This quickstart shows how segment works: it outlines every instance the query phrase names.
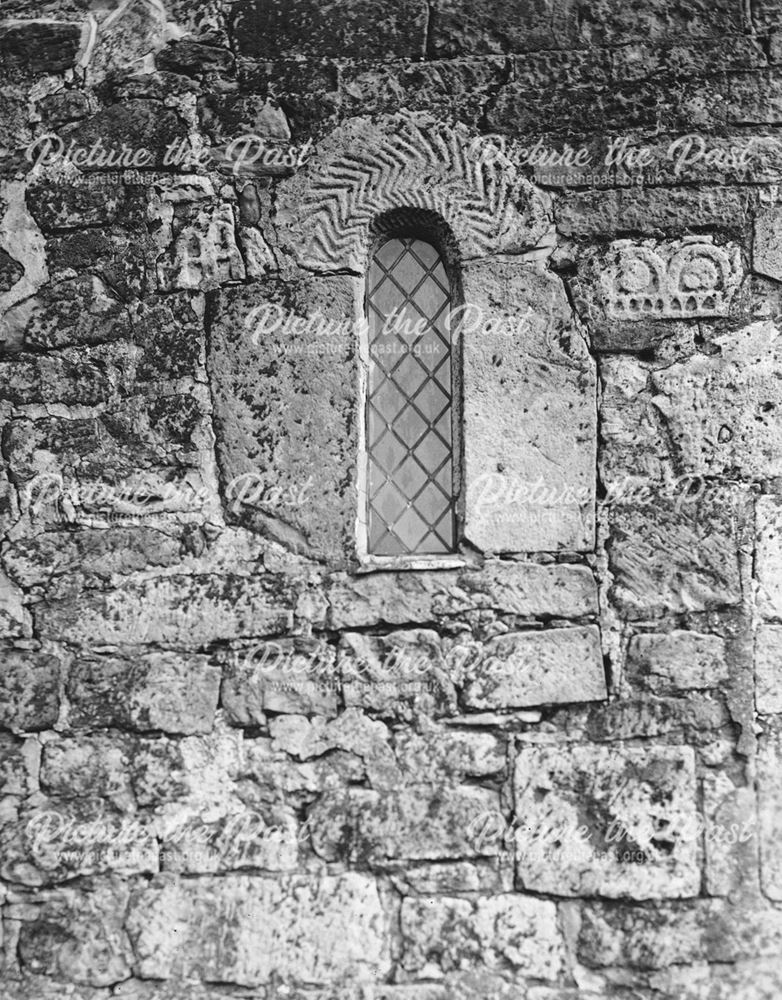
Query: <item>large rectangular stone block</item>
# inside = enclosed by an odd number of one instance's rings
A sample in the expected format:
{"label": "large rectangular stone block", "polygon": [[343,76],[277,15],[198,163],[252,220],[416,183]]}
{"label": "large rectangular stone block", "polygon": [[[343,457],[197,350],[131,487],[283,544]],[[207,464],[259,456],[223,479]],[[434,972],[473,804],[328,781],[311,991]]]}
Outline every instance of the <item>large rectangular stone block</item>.
{"label": "large rectangular stone block", "polygon": [[350,863],[371,861],[381,863],[394,859],[429,860],[491,856],[498,854],[498,844],[481,839],[479,832],[484,818],[499,815],[499,794],[493,790],[465,785],[456,785],[442,780],[437,784],[410,784],[398,791],[381,793],[362,789],[349,789],[347,793],[325,796],[310,811],[312,843],[317,854],[328,861],[344,860]]}
{"label": "large rectangular stone block", "polygon": [[99,987],[107,987],[130,977],[133,957],[128,936],[123,926],[123,915],[128,904],[129,892],[119,881],[106,879],[93,882],[88,893],[78,888],[65,888],[41,893],[32,912],[26,913],[21,925],[18,943],[19,959],[29,973],[51,977],[56,981]]}
{"label": "large rectangular stone block", "polygon": [[217,640],[258,636],[287,630],[292,622],[292,599],[286,582],[266,574],[261,579],[237,576],[195,575],[178,575],[138,581],[130,581],[113,590],[91,593],[80,598],[53,602],[41,611],[40,628],[42,635],[81,645],[163,643],[189,649],[201,647]]}
{"label": "large rectangular stone block", "polygon": [[6,646],[0,647],[0,724],[14,731],[41,730],[52,727],[57,720],[59,708],[59,695],[58,690],[60,666],[56,657],[37,651]]}
{"label": "large rectangular stone block", "polygon": [[466,312],[463,347],[465,536],[475,547],[488,552],[585,551],[594,547],[594,507],[596,436],[596,372],[582,332],[576,327],[562,280],[531,265],[511,265],[494,262],[471,265],[463,274],[464,298],[473,312]]}
{"label": "large rectangular stone block", "polygon": [[162,979],[180,978],[197,970],[206,980],[256,987],[276,981],[288,985],[314,986],[354,980],[369,981],[386,975],[390,968],[387,922],[373,878],[351,873],[342,875],[275,880],[256,876],[231,876],[193,880],[179,884],[162,879],[133,896],[127,924],[137,958],[137,973],[145,978]]}
{"label": "large rectangular stone block", "polygon": [[144,731],[153,730],[185,734],[211,731],[219,694],[221,674],[220,667],[204,655],[184,655],[172,652],[149,652],[127,649],[124,656],[77,657],[70,669],[67,684],[69,703],[68,722],[75,727],[114,726]]}
{"label": "large rectangular stone block", "polygon": [[758,784],[758,810],[760,829],[761,882],[764,892],[772,901],[782,901],[782,731],[778,725],[770,726],[759,738],[757,766]]}
{"label": "large rectangular stone block", "polygon": [[490,610],[503,614],[572,618],[595,615],[597,611],[597,590],[594,575],[588,566],[559,563],[542,564],[527,562],[487,560],[481,568],[466,567],[460,570],[431,572],[378,573],[356,576],[333,575],[327,594],[330,608],[329,623],[333,628],[358,627],[383,623],[402,625],[429,622],[439,617],[461,614],[471,609]]}
{"label": "large rectangular stone block", "polygon": [[534,632],[513,632],[500,635],[486,642],[468,667],[464,695],[465,704],[471,708],[497,709],[527,707],[547,704],[602,700],[607,694],[598,627],[593,625],[579,628],[565,628]]}
{"label": "large rectangular stone block", "polygon": [[764,620],[782,620],[782,497],[774,496],[762,496],[757,499],[756,510],[756,523],[757,531],[755,565],[755,574],[757,582],[757,602],[759,613]]}
{"label": "large rectangular stone block", "polygon": [[522,744],[518,753],[514,778],[515,812],[519,826],[516,832],[517,882],[522,889],[566,896],[591,895],[644,899],[689,897],[698,894],[700,883],[696,813],[696,789],[693,751],[687,747],[569,746],[531,746]]}
{"label": "large rectangular stone block", "polygon": [[760,626],[756,635],[755,652],[755,681],[756,685],[755,698],[757,711],[762,714],[782,714],[782,626]]}
{"label": "large rectangular stone block", "polygon": [[720,687],[728,682],[730,674],[726,656],[725,642],[721,637],[680,630],[675,630],[669,633],[646,633],[633,636],[628,647],[627,662],[627,675],[630,680],[657,694],[669,694],[693,689],[700,690]]}
{"label": "large rectangular stone block", "polygon": [[661,497],[654,503],[615,503],[609,509],[611,536],[607,546],[614,580],[611,592],[613,598],[627,617],[635,619],[737,606],[742,600],[739,552],[748,542],[751,502],[749,492],[739,488],[709,488],[701,481],[692,496]]}
{"label": "large rectangular stone block", "polygon": [[408,898],[402,902],[401,923],[403,942],[402,964],[409,971],[421,971],[435,961],[447,970],[454,967],[511,965],[517,975],[552,981],[560,975],[564,962],[564,942],[557,921],[556,905],[550,901],[513,894],[503,894],[492,898],[469,899],[448,897]]}

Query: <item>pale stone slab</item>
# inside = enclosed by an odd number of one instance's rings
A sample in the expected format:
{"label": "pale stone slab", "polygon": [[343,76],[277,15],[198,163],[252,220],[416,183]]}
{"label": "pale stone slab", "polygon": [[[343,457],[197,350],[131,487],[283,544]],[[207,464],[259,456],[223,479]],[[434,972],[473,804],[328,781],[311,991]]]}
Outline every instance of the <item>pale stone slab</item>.
{"label": "pale stone slab", "polygon": [[130,976],[133,958],[129,937],[123,926],[123,915],[128,904],[129,890],[115,880],[94,880],[88,894],[79,888],[64,888],[41,893],[33,919],[23,921],[19,936],[18,949],[19,957],[27,972],[96,987],[106,987]]}
{"label": "pale stone slab", "polygon": [[499,815],[500,801],[498,793],[492,790],[468,785],[454,785],[441,782],[437,784],[425,783],[408,785],[398,791],[381,793],[362,789],[350,789],[344,794],[323,797],[310,812],[313,845],[317,854],[328,861],[346,860],[351,863],[370,860],[379,863],[392,859],[433,860],[460,858],[467,859],[497,855],[497,843],[485,843],[478,835],[485,818]]}
{"label": "pale stone slab", "polygon": [[518,632],[503,634],[485,643],[474,662],[468,668],[464,699],[469,707],[478,709],[531,707],[537,705],[601,700],[607,697],[598,626],[587,627],[554,629],[540,632]]}
{"label": "pale stone slab", "polygon": [[774,496],[762,496],[757,500],[756,511],[757,537],[756,544],[755,572],[757,581],[757,603],[759,612],[764,619],[782,619],[782,498]]}
{"label": "pale stone slab", "polygon": [[555,980],[562,971],[564,960],[564,944],[557,920],[557,909],[553,902],[515,894],[505,894],[473,900],[452,897],[408,898],[403,901],[401,915],[403,942],[402,964],[410,971],[420,970],[435,960],[447,969],[462,966],[466,961],[491,968],[507,963],[520,975],[546,980]]}
{"label": "pale stone slab", "polygon": [[456,715],[457,702],[453,676],[447,664],[447,648],[436,631],[428,629],[409,629],[391,632],[387,635],[347,632],[341,638],[338,660],[345,706],[357,706],[409,719],[417,712],[432,715]]}
{"label": "pale stone slab", "polygon": [[185,734],[210,732],[219,696],[221,669],[208,656],[170,652],[148,652],[133,648],[124,650],[124,655],[78,657],[71,666],[67,682],[69,703],[68,722],[72,727],[118,726],[142,731],[153,730]]}
{"label": "pale stone slab", "polygon": [[269,573],[260,578],[179,575],[126,583],[112,591],[50,604],[41,614],[41,634],[89,647],[98,644],[171,643],[186,649],[203,646],[217,640],[248,637],[285,631],[292,625],[291,603],[283,586],[274,591]]}
{"label": "pale stone slab", "polygon": [[595,614],[597,610],[597,590],[594,576],[588,566],[490,560],[481,568],[434,572],[376,573],[359,576],[333,575],[328,592],[330,625],[335,628],[356,627],[385,623],[402,625],[430,622],[439,615],[453,615],[476,609],[528,616],[544,615],[571,618]]}
{"label": "pale stone slab", "polygon": [[222,705],[230,721],[238,725],[263,725],[266,711],[300,714],[317,714],[332,717],[336,715],[338,690],[334,647],[326,643],[313,640],[293,640],[285,638],[270,642],[262,642],[241,650],[233,651],[228,658],[222,685]]}
{"label": "pale stone slab", "polygon": [[777,207],[763,209],[757,214],[754,224],[754,235],[752,253],[752,262],[754,271],[772,278],[778,281],[782,281],[782,209]]}
{"label": "pale stone slab", "polygon": [[766,896],[775,901],[782,901],[782,732],[776,727],[770,728],[759,737],[757,766],[758,784],[758,807],[760,830],[761,883]]}
{"label": "pale stone slab", "polygon": [[618,744],[607,746],[521,746],[515,769],[515,813],[520,826],[516,838],[518,884],[524,889],[567,896],[588,895],[641,899],[680,898],[697,894],[700,883],[696,813],[696,788],[693,751],[686,747],[629,747]]}
{"label": "pale stone slab", "polygon": [[760,714],[771,714],[782,713],[782,626],[760,626],[756,635],[755,658],[756,708]]}
{"label": "pale stone slab", "polygon": [[711,357],[700,353],[651,374],[650,399],[668,433],[666,439],[673,443],[673,452],[669,456],[684,472],[696,475],[735,475],[736,469],[751,479],[782,476],[782,339],[775,324],[765,319],[714,339],[721,351]]}
{"label": "pale stone slab", "polygon": [[590,967],[628,966],[639,969],[665,969],[673,965],[684,965],[708,961],[719,963],[733,962],[746,958],[777,954],[782,944],[782,913],[767,905],[733,906],[721,900],[698,900],[691,903],[661,904],[652,909],[632,904],[588,903],[584,906],[578,944],[578,958]]}
{"label": "pale stone slab", "polygon": [[693,501],[683,503],[680,499],[660,498],[656,504],[637,506],[628,503],[609,508],[611,533],[608,550],[614,580],[610,594],[628,619],[645,619],[671,613],[693,612],[740,605],[743,596],[738,553],[742,546],[750,547],[751,495],[741,488],[703,488]]}
{"label": "pale stone slab", "polygon": [[464,269],[463,280],[465,301],[474,310],[466,317],[463,340],[465,536],[473,545],[486,552],[587,551],[594,546],[594,501],[596,445],[596,372],[582,331],[576,326],[563,282],[556,276],[531,265],[482,263]]}
{"label": "pale stone slab", "polygon": [[137,957],[137,974],[154,979],[172,979],[197,968],[207,980],[254,986],[267,984],[276,979],[289,984],[322,985],[345,980],[369,980],[386,975],[390,969],[387,922],[373,878],[350,872],[344,875],[277,880],[253,876],[226,876],[176,884],[162,880],[139,893],[132,902],[128,922]]}
{"label": "pale stone slab", "polygon": [[720,637],[681,630],[675,630],[669,633],[647,633],[634,636],[629,643],[627,671],[629,677],[655,693],[663,694],[692,689],[699,690],[719,687],[729,680],[729,669],[726,659],[725,641]]}

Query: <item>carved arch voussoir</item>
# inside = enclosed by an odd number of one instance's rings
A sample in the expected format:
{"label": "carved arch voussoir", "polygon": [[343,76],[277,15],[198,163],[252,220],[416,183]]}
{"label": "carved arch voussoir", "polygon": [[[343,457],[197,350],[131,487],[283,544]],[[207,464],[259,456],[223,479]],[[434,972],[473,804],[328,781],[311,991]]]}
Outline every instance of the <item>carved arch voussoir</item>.
{"label": "carved arch voussoir", "polygon": [[447,124],[425,115],[395,115],[373,120],[358,118],[345,122],[320,143],[302,171],[282,183],[278,193],[277,234],[303,266],[320,271],[348,270],[363,273],[372,239],[372,222],[383,214],[399,208],[437,213],[451,229],[463,260],[501,253],[548,256],[555,243],[549,198],[520,174],[510,160],[496,150],[488,157],[484,141],[463,126]]}

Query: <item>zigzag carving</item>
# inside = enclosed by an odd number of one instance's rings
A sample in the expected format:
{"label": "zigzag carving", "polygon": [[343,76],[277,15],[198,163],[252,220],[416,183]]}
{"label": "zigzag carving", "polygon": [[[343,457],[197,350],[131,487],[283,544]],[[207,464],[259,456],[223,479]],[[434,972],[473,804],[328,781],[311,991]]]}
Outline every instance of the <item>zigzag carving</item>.
{"label": "zigzag carving", "polygon": [[546,201],[504,156],[483,159],[481,147],[464,127],[455,127],[420,116],[384,118],[375,123],[357,119],[338,129],[309,162],[304,170],[289,182],[288,217],[295,221],[292,231],[301,263],[319,270],[350,268],[363,271],[373,219],[394,209],[418,209],[437,212],[450,226],[465,257],[481,256],[500,251],[519,251],[533,247],[550,228]]}

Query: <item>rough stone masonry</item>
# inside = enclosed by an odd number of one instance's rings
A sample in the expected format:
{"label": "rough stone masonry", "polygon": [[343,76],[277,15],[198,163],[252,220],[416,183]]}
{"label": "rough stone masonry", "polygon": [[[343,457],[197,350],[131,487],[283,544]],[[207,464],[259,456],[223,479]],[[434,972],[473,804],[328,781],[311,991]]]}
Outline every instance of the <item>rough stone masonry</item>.
{"label": "rough stone masonry", "polygon": [[[744,0],[3,0],[0,15],[0,1000],[779,1000],[782,983],[782,1]],[[449,558],[373,563],[362,549],[366,274],[378,235],[396,229],[439,239],[469,319],[455,336],[459,545]]]}

